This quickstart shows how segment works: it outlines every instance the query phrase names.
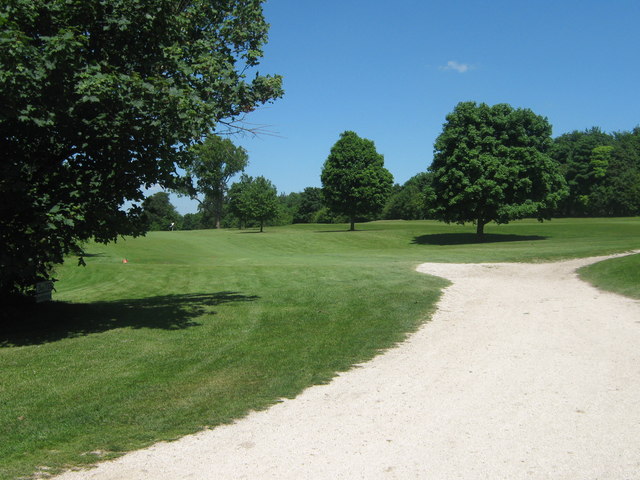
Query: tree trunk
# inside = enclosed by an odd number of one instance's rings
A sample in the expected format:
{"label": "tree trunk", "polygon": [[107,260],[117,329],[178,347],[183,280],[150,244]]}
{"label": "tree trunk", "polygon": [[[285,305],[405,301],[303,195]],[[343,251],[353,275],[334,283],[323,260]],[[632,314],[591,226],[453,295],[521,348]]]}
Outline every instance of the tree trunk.
{"label": "tree trunk", "polygon": [[355,231],[355,220],[353,216],[351,216],[350,219],[350,231]]}
{"label": "tree trunk", "polygon": [[221,218],[223,205],[224,193],[221,191],[217,197],[216,199],[215,212],[215,226],[216,230],[221,228]]}
{"label": "tree trunk", "polygon": [[478,219],[477,222],[477,227],[476,231],[477,237],[479,241],[483,241],[484,237],[484,227],[486,223],[484,220]]}
{"label": "tree trunk", "polygon": [[263,230],[263,227],[264,221],[262,220],[260,220],[260,231],[262,234]]}

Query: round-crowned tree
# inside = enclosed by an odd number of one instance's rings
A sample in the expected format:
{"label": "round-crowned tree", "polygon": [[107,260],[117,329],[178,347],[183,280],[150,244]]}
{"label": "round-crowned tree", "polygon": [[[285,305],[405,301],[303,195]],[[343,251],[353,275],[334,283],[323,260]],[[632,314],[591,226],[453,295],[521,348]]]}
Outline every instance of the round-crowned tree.
{"label": "round-crowned tree", "polygon": [[253,220],[259,222],[260,229],[262,233],[266,222],[275,218],[278,214],[279,208],[277,190],[271,181],[262,176],[254,178],[245,174],[243,174],[238,182],[234,183],[229,190],[229,205],[232,212],[239,219],[240,225],[246,224],[247,220]]}
{"label": "round-crowned tree", "polygon": [[485,225],[492,221],[503,224],[515,219],[534,216],[539,220],[548,219],[557,206],[558,201],[566,195],[566,185],[557,163],[547,153],[551,144],[551,126],[545,117],[537,115],[528,109],[515,109],[507,104],[488,105],[461,101],[447,117],[442,132],[434,145],[434,160],[429,169],[433,174],[432,186],[428,191],[427,203],[432,217],[448,223],[453,222],[461,224],[471,222],[476,224],[477,235],[482,238]]}
{"label": "round-crowned tree", "polygon": [[[188,179],[187,193],[199,202],[200,209],[206,217],[212,217],[215,228],[220,228],[223,211],[225,193],[228,189],[227,184],[230,178],[237,173],[244,171],[248,163],[248,155],[245,149],[234,145],[230,139],[214,135],[209,135],[202,144],[195,144],[192,149],[194,156],[187,169]],[[204,200],[198,199],[197,194],[204,194]]]}
{"label": "round-crowned tree", "polygon": [[324,164],[321,176],[323,197],[325,202],[331,211],[348,217],[351,231],[355,230],[355,220],[357,216],[378,214],[383,208],[390,193],[393,183],[393,176],[384,166],[384,157],[377,152],[373,141],[361,138],[355,133],[351,131],[345,131],[331,149],[330,154]]}

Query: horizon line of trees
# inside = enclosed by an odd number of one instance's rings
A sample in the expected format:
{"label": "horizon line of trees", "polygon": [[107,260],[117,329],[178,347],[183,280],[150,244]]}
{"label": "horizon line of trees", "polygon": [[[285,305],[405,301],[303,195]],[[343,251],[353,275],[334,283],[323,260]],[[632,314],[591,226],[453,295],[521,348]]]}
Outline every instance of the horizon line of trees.
{"label": "horizon line of trees", "polygon": [[[550,214],[555,217],[597,217],[640,216],[640,126],[628,131],[605,133],[597,126],[585,130],[568,132],[553,139],[547,154],[559,165],[560,172],[567,183],[568,194]],[[201,200],[198,212],[181,215],[170,202],[167,192],[161,192],[147,198],[142,205],[149,230],[168,230],[173,222],[176,229],[187,230],[217,228],[259,227],[261,221],[251,215],[241,214],[230,201],[225,184],[220,187],[225,193],[222,199],[215,203],[215,216],[206,208],[212,204]],[[302,192],[274,193],[276,187],[272,185],[269,215],[262,218],[262,225],[283,225],[299,223],[346,223],[350,221],[348,215],[338,214],[331,210],[324,199],[322,187],[306,187]],[[427,194],[432,184],[434,172],[425,171],[418,173],[402,184],[393,184],[381,209],[355,216],[354,220],[359,222],[386,219],[416,220],[433,218],[425,204]]]}

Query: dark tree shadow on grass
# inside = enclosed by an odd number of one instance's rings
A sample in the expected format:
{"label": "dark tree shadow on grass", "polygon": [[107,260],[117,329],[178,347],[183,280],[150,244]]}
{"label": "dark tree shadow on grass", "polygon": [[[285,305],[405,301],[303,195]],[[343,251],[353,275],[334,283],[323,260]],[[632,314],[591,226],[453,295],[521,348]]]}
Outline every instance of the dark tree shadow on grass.
{"label": "dark tree shadow on grass", "polygon": [[237,292],[225,291],[207,294],[189,294],[167,295],[137,299],[130,299],[82,304],[76,303],[54,302],[6,306],[0,324],[0,348],[42,344],[66,338],[73,338],[120,328],[178,330],[200,326],[193,320],[204,314],[215,315],[214,306],[231,303],[255,301],[261,297],[244,295]]}
{"label": "dark tree shadow on grass", "polygon": [[545,240],[549,237],[533,235],[494,234],[485,234],[481,239],[474,233],[446,233],[442,234],[431,234],[415,237],[411,243],[421,245],[436,245],[440,246],[453,245],[478,244],[526,241],[538,241]]}
{"label": "dark tree shadow on grass", "polygon": [[98,252],[96,253],[84,253],[81,255],[77,254],[76,256],[81,256],[87,258],[91,258],[104,257],[106,256],[104,252]]}

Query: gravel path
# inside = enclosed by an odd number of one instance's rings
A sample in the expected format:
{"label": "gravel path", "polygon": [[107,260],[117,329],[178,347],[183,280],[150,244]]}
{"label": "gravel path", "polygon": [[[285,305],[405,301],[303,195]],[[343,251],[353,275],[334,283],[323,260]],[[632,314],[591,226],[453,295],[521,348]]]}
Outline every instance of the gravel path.
{"label": "gravel path", "polygon": [[447,278],[454,283],[444,291],[435,316],[405,342],[369,362],[336,377],[330,384],[310,388],[292,400],[286,400],[265,411],[254,413],[236,423],[147,448],[99,465],[95,470],[63,473],[57,480],[308,479],[467,479],[640,480],[640,302],[600,291],[579,280],[574,270],[604,257],[541,264],[420,264],[418,271]]}

